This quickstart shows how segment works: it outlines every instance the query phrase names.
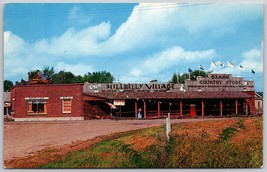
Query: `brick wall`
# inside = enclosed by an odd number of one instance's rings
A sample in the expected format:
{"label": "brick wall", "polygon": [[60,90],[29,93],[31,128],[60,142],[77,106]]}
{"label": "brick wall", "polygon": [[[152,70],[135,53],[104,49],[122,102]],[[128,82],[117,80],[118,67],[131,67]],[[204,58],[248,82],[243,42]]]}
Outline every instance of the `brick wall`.
{"label": "brick wall", "polygon": [[[83,109],[82,88],[82,84],[49,84],[45,85],[40,84],[36,85],[26,85],[16,86],[12,88],[11,93],[12,108],[13,114],[15,118],[19,118],[40,117],[83,117]],[[35,115],[29,115],[27,112],[27,100],[24,99],[32,97],[48,97],[47,104],[47,114]],[[73,97],[72,102],[71,109],[71,113],[64,114],[62,111],[62,99],[59,97]]]}

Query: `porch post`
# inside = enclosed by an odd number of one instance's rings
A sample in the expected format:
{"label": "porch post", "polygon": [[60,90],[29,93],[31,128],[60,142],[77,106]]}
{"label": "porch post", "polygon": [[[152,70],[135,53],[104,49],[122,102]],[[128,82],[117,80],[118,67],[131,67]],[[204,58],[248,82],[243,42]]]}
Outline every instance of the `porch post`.
{"label": "porch post", "polygon": [[180,115],[183,116],[183,111],[182,110],[183,104],[181,99],[180,102]]}
{"label": "porch post", "polygon": [[204,100],[202,100],[202,118],[204,118]]}
{"label": "porch post", "polygon": [[135,117],[137,120],[137,112],[138,114],[137,109],[137,101],[135,101]]}
{"label": "porch post", "polygon": [[248,103],[246,101],[246,117],[248,114]]}
{"label": "porch post", "polygon": [[252,97],[250,100],[250,113],[251,115],[253,111],[252,110]]}
{"label": "porch post", "polygon": [[146,101],[144,99],[144,119],[148,118],[147,117],[146,110]]}
{"label": "porch post", "polygon": [[220,114],[221,118],[223,115],[222,111],[223,103],[222,105],[222,100],[220,100]]}
{"label": "porch post", "polygon": [[160,101],[158,101],[158,110],[157,115],[160,116]]}
{"label": "porch post", "polygon": [[236,110],[236,114],[238,114],[238,100],[236,98],[235,104]]}

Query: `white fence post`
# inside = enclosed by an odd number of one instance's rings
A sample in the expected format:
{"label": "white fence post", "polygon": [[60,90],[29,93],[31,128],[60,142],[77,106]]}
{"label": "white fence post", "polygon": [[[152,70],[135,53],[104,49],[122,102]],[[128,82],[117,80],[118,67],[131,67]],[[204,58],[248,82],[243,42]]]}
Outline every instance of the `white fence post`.
{"label": "white fence post", "polygon": [[166,118],[166,136],[168,142],[169,140],[169,135],[171,132],[171,128],[170,117],[170,113],[168,113],[168,118]]}

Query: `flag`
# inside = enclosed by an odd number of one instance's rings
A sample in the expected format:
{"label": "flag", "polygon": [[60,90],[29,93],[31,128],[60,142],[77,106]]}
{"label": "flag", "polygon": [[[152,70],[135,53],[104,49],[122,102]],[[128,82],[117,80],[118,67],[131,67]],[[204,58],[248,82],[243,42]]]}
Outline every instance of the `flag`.
{"label": "flag", "polygon": [[244,67],[240,65],[239,68],[241,70],[245,70],[245,68]]}
{"label": "flag", "polygon": [[251,73],[255,74],[255,71],[252,69],[251,68]]}
{"label": "flag", "polygon": [[204,70],[204,67],[201,65],[199,65],[199,69],[202,70]]}
{"label": "flag", "polygon": [[229,61],[228,62],[228,66],[233,68],[234,66],[234,64]]}
{"label": "flag", "polygon": [[220,66],[224,67],[225,66],[223,62],[220,62]]}
{"label": "flag", "polygon": [[211,65],[212,67],[216,67],[216,65],[214,61],[211,61]]}
{"label": "flag", "polygon": [[188,67],[188,72],[191,73],[193,72],[193,70],[189,68]]}

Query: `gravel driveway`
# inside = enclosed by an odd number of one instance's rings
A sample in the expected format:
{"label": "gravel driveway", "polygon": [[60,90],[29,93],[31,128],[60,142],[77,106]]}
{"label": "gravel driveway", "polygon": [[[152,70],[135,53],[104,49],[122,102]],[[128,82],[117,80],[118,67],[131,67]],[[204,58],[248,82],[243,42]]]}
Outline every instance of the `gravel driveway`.
{"label": "gravel driveway", "polygon": [[[75,121],[65,121],[43,122],[4,122],[4,160],[10,160],[16,157],[22,157],[27,156],[32,153],[36,152],[49,147],[58,147],[78,141],[85,141],[89,139],[92,139],[98,136],[110,134],[111,133],[120,132],[161,125],[165,124],[165,119],[156,119],[152,120],[97,120]],[[225,118],[208,118],[206,119],[172,119],[171,123],[193,122],[207,120],[225,120]]]}

